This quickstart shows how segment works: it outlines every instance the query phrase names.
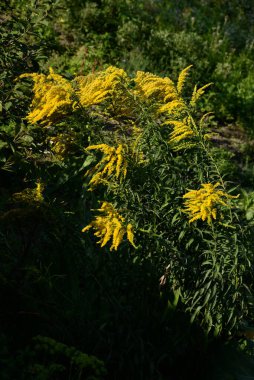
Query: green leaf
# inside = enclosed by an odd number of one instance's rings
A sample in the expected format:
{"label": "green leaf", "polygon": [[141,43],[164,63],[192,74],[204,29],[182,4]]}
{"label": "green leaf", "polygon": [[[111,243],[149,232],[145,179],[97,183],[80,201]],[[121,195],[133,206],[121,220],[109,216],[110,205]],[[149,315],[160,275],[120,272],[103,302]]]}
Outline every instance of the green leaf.
{"label": "green leaf", "polygon": [[247,210],[246,214],[246,218],[248,221],[252,219],[253,219],[254,215],[254,208],[251,208]]}
{"label": "green leaf", "polygon": [[12,105],[12,102],[8,102],[4,104],[4,108],[7,112],[9,110]]}
{"label": "green leaf", "polygon": [[5,141],[1,141],[0,139],[0,149],[1,149],[8,146],[8,145]]}
{"label": "green leaf", "polygon": [[178,240],[179,241],[181,241],[183,238],[186,232],[185,230],[182,230],[179,235]]}
{"label": "green leaf", "polygon": [[95,163],[95,157],[91,155],[90,155],[88,156],[87,156],[82,166],[81,165],[80,171],[81,171],[92,164],[94,161]]}

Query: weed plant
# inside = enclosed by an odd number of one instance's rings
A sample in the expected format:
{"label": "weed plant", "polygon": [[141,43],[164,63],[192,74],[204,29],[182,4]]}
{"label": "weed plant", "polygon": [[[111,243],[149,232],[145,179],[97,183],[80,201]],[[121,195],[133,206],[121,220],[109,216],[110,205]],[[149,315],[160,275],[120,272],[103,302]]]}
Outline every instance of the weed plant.
{"label": "weed plant", "polygon": [[[253,266],[253,177],[251,144],[236,149],[220,148],[213,132],[216,118],[222,124],[243,124],[246,130],[252,131],[252,111],[253,43],[251,35],[252,6],[250,2],[190,1],[175,5],[170,2],[110,0],[96,1],[60,0],[56,2],[29,0],[1,4],[1,61],[0,190],[0,221],[1,353],[0,378],[74,379],[90,376],[109,379],[187,379],[190,373],[198,379],[230,378],[253,375],[253,366],[249,325],[253,322],[252,272]],[[217,115],[213,120],[207,112],[215,110]],[[183,69],[192,62],[195,69]],[[236,188],[239,182],[246,189]]]}
{"label": "weed plant", "polygon": [[[86,147],[87,157],[85,161],[87,182],[86,192],[94,192],[97,206],[95,217],[82,231],[93,230],[102,248],[111,241],[110,250],[117,250],[123,241],[123,250],[128,250],[125,240],[125,236],[134,248],[133,256],[149,257],[161,268],[167,268],[164,277],[174,298],[174,308],[179,303],[182,310],[190,312],[192,322],[197,318],[206,332],[213,331],[215,335],[232,331],[248,313],[248,299],[249,285],[244,281],[250,274],[250,258],[244,244],[245,232],[239,221],[236,208],[233,204],[234,195],[230,195],[222,178],[207,142],[211,136],[207,128],[208,113],[195,122],[197,102],[209,85],[194,89],[190,99],[182,97],[184,86],[190,66],[181,72],[176,84],[170,79],[139,71],[133,80],[121,69],[109,66],[106,70],[76,78],[69,82],[51,70],[49,75],[28,74],[21,77],[31,77],[34,82],[34,97],[31,110],[26,119],[32,124],[40,123],[50,131],[57,132],[57,124],[63,125],[73,115],[80,112],[90,119],[88,140],[91,144]],[[51,150],[64,158],[68,151],[73,131],[68,128],[64,133],[50,138],[53,143]]]}

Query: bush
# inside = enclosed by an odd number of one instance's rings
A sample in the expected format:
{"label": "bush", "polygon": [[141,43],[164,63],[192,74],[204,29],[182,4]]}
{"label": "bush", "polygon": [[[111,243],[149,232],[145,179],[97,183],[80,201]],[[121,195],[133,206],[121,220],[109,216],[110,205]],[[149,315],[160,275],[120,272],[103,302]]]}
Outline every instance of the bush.
{"label": "bush", "polygon": [[[97,211],[97,215],[83,230],[94,230],[102,248],[111,242],[110,250],[117,250],[125,237],[134,248],[133,255],[149,258],[162,270],[167,267],[165,275],[170,289],[181,309],[190,312],[192,321],[197,318],[206,331],[214,331],[215,335],[234,329],[248,313],[247,286],[245,281],[250,269],[248,254],[244,246],[244,237],[239,227],[237,214],[230,201],[234,196],[229,195],[207,142],[210,136],[207,130],[207,115],[194,122],[197,101],[208,86],[199,89],[195,87],[190,100],[184,100],[182,93],[189,68],[182,71],[176,85],[168,78],[163,78],[144,72],[138,72],[132,81],[122,69],[110,67],[104,71],[77,78],[70,82],[51,72],[49,76],[33,74],[35,97],[33,101],[33,108],[27,118],[32,123],[40,122],[50,128],[51,122],[55,124],[82,111],[95,125],[90,128],[89,145],[86,150],[88,155],[84,165],[91,168],[87,171],[87,190],[95,193],[97,199],[105,199]],[[92,152],[98,151],[100,159],[95,166],[94,163],[98,156]],[[122,250],[127,250],[128,245],[124,242]]]}

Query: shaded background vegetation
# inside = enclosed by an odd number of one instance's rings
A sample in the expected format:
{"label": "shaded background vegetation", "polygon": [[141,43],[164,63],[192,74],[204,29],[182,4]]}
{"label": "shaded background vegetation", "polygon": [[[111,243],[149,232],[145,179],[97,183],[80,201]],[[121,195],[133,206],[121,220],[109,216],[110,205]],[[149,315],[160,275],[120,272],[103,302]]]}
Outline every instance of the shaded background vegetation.
{"label": "shaded background vegetation", "polygon": [[[100,379],[186,379],[191,376],[197,379],[230,379],[254,373],[252,340],[238,336],[231,339],[223,336],[218,339],[205,335],[198,325],[190,324],[188,315],[170,308],[174,296],[168,288],[159,288],[159,279],[165,271],[159,257],[152,261],[149,257],[135,257],[125,249],[116,254],[100,249],[94,240],[84,236],[79,232],[89,219],[89,211],[94,202],[93,196],[85,193],[83,187],[84,160],[83,149],[89,137],[86,127],[88,121],[84,119],[84,130],[75,129],[79,135],[78,144],[73,147],[74,154],[63,162],[49,158],[45,152],[48,148],[45,132],[38,127],[28,128],[25,119],[31,99],[30,86],[15,80],[19,75],[28,72],[47,72],[50,66],[69,79],[78,74],[83,75],[111,64],[122,67],[132,76],[136,70],[145,70],[175,79],[180,71],[190,64],[195,65],[189,86],[196,83],[200,86],[210,82],[214,84],[202,105],[202,111],[215,111],[212,128],[218,132],[214,149],[221,169],[227,180],[241,185],[243,193],[241,201],[245,222],[252,226],[254,215],[254,177],[253,166],[254,46],[253,42],[254,6],[250,1],[195,0],[178,2],[163,0],[103,0],[99,1],[69,0],[20,1],[1,2],[0,29],[1,40],[0,51],[0,176],[0,249],[1,267],[0,271],[1,305],[0,317],[1,365],[0,374],[2,379]],[[37,178],[48,183],[44,193],[45,203],[41,205],[27,201],[15,201],[12,195],[26,188],[32,188]],[[32,339],[39,335],[53,339],[48,341]],[[250,233],[248,242],[251,247],[254,241]],[[96,362],[92,354],[105,363]],[[252,324],[252,316],[246,324]]]}

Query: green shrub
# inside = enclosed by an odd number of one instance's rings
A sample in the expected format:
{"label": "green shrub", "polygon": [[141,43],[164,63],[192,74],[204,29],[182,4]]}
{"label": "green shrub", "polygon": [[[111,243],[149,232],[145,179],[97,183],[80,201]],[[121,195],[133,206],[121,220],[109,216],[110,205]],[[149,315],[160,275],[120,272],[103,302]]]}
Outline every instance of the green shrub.
{"label": "green shrub", "polygon": [[[182,71],[176,85],[168,78],[161,78],[150,73],[138,72],[132,81],[122,69],[110,68],[69,82],[52,71],[47,77],[33,74],[35,97],[32,109],[27,117],[32,124],[38,122],[47,126],[80,112],[90,116],[90,123],[94,120],[101,132],[95,135],[95,126],[89,137],[88,156],[84,166],[89,166],[87,190],[92,191],[101,199],[105,200],[98,209],[96,217],[83,230],[94,229],[102,248],[111,241],[110,250],[117,249],[125,237],[137,251],[132,254],[148,257],[161,268],[168,268],[165,274],[171,290],[179,300],[181,310],[190,312],[192,322],[196,317],[207,332],[212,330],[217,334],[234,329],[248,313],[247,288],[246,279],[250,270],[250,264],[236,213],[228,201],[234,197],[226,193],[225,185],[207,142],[210,136],[207,129],[206,116],[195,122],[196,103],[206,88],[194,89],[191,100],[184,100],[182,93],[189,67]],[[90,151],[98,151],[101,158],[95,166],[94,161],[97,156]]]}

